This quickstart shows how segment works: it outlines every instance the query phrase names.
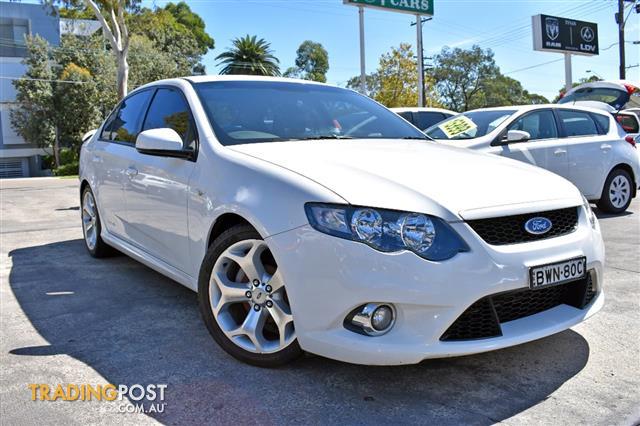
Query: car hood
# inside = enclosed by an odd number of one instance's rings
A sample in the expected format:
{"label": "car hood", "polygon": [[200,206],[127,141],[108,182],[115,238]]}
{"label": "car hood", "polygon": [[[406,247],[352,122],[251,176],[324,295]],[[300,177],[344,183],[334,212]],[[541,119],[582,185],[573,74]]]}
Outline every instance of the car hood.
{"label": "car hood", "polygon": [[524,210],[539,211],[549,207],[558,208],[581,204],[581,194],[570,182],[545,170],[512,160],[460,148],[441,145],[432,142],[407,140],[368,140],[308,141],[246,144],[231,146],[232,150],[253,156],[300,174],[330,189],[351,204],[382,208],[420,212],[437,215],[448,220],[468,219],[482,217],[485,211],[498,216]]}

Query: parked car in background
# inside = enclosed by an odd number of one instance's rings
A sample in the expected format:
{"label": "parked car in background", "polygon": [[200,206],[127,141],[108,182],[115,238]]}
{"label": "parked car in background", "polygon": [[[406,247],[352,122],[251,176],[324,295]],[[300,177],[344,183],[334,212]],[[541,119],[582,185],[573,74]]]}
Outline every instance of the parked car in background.
{"label": "parked car in background", "polygon": [[91,256],[103,257],[112,246],[197,292],[201,315],[214,340],[233,357],[260,366],[277,366],[292,360],[306,351],[350,363],[383,365],[419,363],[422,359],[470,354],[516,345],[563,331],[595,314],[603,305],[604,246],[598,221],[576,187],[546,170],[506,159],[433,143],[419,130],[373,100],[354,91],[308,81],[247,76],[200,76],[160,81],[140,87],[123,99],[96,134],[82,145],[79,191],[84,242]]}
{"label": "parked car in background", "polygon": [[626,134],[611,114],[598,109],[567,105],[552,104],[479,109],[451,118],[428,129],[425,134],[442,143],[500,155],[542,167],[564,177],[576,185],[588,200],[596,202],[601,209],[608,212],[619,213],[627,209],[638,188],[640,173],[640,162],[634,138]]}
{"label": "parked car in background", "polygon": [[624,80],[619,80],[615,81],[601,81],[582,84],[571,89],[558,101],[558,104],[570,104],[579,101],[594,101],[603,102],[611,106],[617,111],[630,108],[636,108],[640,107],[640,83],[636,83]]}
{"label": "parked car in background", "polygon": [[626,132],[634,137],[640,134],[640,108],[632,108],[613,113],[616,120],[625,131]]}
{"label": "parked car in background", "polygon": [[391,110],[421,130],[425,130],[433,125],[438,123],[448,118],[458,114],[457,112],[439,108],[417,107],[409,107],[405,108],[391,108]]}

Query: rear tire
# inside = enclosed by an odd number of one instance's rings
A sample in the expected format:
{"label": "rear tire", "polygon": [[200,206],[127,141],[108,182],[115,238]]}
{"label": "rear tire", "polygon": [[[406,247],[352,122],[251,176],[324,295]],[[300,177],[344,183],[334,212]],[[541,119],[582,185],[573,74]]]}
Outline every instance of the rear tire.
{"label": "rear tire", "polygon": [[628,172],[619,168],[613,170],[606,179],[602,195],[597,205],[602,211],[609,213],[618,214],[624,212],[629,206],[632,199],[633,181]]}
{"label": "rear tire", "polygon": [[221,348],[240,361],[260,367],[275,367],[283,365],[301,356],[303,352],[298,344],[293,325],[293,319],[284,283],[269,249],[257,231],[249,225],[237,225],[224,232],[214,240],[203,261],[199,276],[198,291],[199,307],[204,321],[211,335]]}
{"label": "rear tire", "polygon": [[89,186],[86,186],[82,192],[81,201],[81,212],[82,226],[85,245],[90,255],[96,258],[108,257],[115,254],[116,250],[104,242],[101,236],[101,222],[95,198]]}

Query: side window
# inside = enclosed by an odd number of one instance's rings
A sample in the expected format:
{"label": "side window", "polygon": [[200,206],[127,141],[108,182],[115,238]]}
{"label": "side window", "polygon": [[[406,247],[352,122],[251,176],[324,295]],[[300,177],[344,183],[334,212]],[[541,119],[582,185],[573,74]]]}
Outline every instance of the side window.
{"label": "side window", "polygon": [[424,130],[432,126],[433,125],[438,123],[446,118],[444,114],[437,112],[419,112],[415,115],[417,116],[416,121],[416,125],[419,129]]}
{"label": "side window", "polygon": [[562,123],[567,136],[571,137],[574,136],[581,136],[598,135],[598,130],[594,121],[589,113],[581,111],[565,110],[558,110],[558,114]]}
{"label": "side window", "polygon": [[195,149],[195,134],[194,125],[192,121],[189,107],[185,100],[179,91],[173,89],[159,88],[152,101],[142,130],[161,128],[170,128],[176,131],[181,137],[185,147]]}
{"label": "side window", "polygon": [[528,132],[531,136],[531,140],[558,138],[558,133],[554,116],[552,110],[541,110],[529,113],[519,118],[508,127],[508,130],[520,130]]}
{"label": "side window", "polygon": [[627,133],[639,133],[639,127],[638,122],[634,115],[630,114],[619,114],[615,116],[616,120]]}
{"label": "side window", "polygon": [[105,141],[111,140],[111,134],[113,126],[113,124],[118,113],[118,108],[116,108],[110,115],[105,122],[105,124],[103,127],[100,137],[101,140],[107,140]]}
{"label": "side window", "polygon": [[136,138],[141,126],[142,120],[152,91],[147,90],[131,96],[122,101],[117,114],[110,126],[111,135],[110,140],[134,144]]}
{"label": "side window", "polygon": [[606,115],[598,114],[592,114],[592,115],[596,122],[597,122],[599,134],[606,134],[609,132],[610,126],[610,116]]}

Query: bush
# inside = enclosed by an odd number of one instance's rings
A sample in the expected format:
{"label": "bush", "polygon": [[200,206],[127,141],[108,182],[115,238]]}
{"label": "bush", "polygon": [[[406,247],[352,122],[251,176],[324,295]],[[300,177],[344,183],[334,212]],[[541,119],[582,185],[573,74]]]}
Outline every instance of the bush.
{"label": "bush", "polygon": [[52,171],[55,176],[70,176],[79,174],[79,161],[73,161],[66,164],[64,164],[57,168]]}

